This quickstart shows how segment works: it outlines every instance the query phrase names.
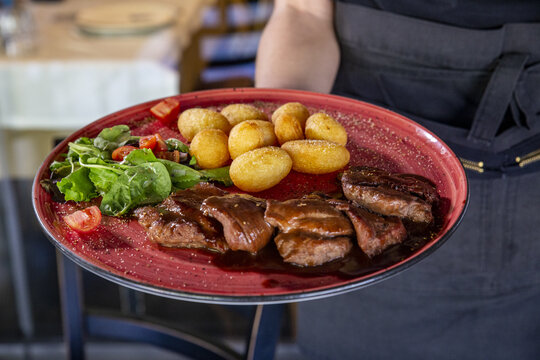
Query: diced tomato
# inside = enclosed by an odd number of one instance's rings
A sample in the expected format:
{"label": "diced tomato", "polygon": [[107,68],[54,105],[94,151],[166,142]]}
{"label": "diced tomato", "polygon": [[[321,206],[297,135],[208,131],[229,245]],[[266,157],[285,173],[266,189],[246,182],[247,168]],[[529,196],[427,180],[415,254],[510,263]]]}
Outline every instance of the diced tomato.
{"label": "diced tomato", "polygon": [[144,136],[139,139],[139,148],[145,148],[153,150],[155,148],[157,140],[155,136],[156,135],[147,135],[149,136]]}
{"label": "diced tomato", "polygon": [[174,98],[167,98],[152,107],[150,111],[157,119],[164,123],[168,123],[177,117],[179,113],[180,109],[180,104],[178,100]]}
{"label": "diced tomato", "polygon": [[112,159],[116,161],[121,161],[132,151],[137,149],[136,147],[128,145],[126,145],[118,148],[113,151],[112,155]]}
{"label": "diced tomato", "polygon": [[168,149],[167,144],[166,144],[164,139],[162,138],[160,134],[157,133],[154,135],[156,139],[156,144],[154,149],[156,152],[163,151],[167,151]]}
{"label": "diced tomato", "polygon": [[69,227],[75,231],[84,233],[89,232],[93,230],[100,224],[102,216],[100,209],[96,206],[92,206],[81,210],[76,211],[73,213],[65,216],[64,220]]}

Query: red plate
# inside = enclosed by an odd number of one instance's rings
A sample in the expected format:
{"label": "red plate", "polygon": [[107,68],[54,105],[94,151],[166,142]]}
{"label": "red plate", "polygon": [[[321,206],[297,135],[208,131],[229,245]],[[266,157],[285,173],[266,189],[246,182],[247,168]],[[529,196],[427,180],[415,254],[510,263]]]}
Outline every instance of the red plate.
{"label": "red plate", "polygon": [[[78,234],[67,227],[61,217],[85,205],[70,203],[63,204],[52,201],[50,196],[39,184],[40,180],[48,178],[50,163],[66,151],[68,142],[82,136],[95,137],[101,129],[119,124],[128,124],[135,135],[146,135],[158,132],[165,138],[180,137],[175,124],[167,126],[156,120],[149,119],[150,108],[160,100],[144,103],[115,113],[98,120],[74,133],[56,147],[46,159],[36,175],[33,188],[33,205],[41,225],[53,243],[68,257],[84,268],[98,275],[128,287],[162,296],[198,302],[240,304],[291,302],[319,298],[351,291],[380,281],[398,273],[430,254],[446,240],[459,224],[465,210],[468,198],[467,180],[461,164],[454,154],[438,137],[409,119],[373,105],[346,98],[299,91],[259,89],[226,89],[190,93],[177,96],[183,110],[193,107],[212,107],[219,108],[231,103],[251,103],[271,113],[280,104],[293,101],[301,102],[313,112],[324,111],[332,115],[346,127],[349,137],[348,149],[351,153],[351,165],[375,166],[394,172],[403,172],[423,175],[434,182],[443,200],[436,235],[429,239],[413,239],[405,245],[399,246],[370,261],[358,250],[348,258],[320,268],[300,269],[282,263],[271,246],[257,258],[235,254],[221,256],[203,251],[161,248],[148,242],[141,226],[134,220],[119,219],[105,216],[97,230],[88,234]],[[330,192],[337,190],[336,174],[320,176],[304,175],[293,172],[273,189],[255,195],[262,197],[283,199],[300,196],[315,190]]]}

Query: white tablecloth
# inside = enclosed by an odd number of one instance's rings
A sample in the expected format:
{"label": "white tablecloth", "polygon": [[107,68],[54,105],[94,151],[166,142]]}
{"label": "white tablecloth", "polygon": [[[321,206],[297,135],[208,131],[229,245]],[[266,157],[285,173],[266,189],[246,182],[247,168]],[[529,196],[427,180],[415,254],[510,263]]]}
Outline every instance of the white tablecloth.
{"label": "white tablecloth", "polygon": [[36,26],[36,51],[27,55],[11,58],[0,55],[0,126],[5,129],[32,129],[55,130],[76,129],[107,114],[138,103],[175,94],[179,91],[178,63],[180,50],[188,44],[191,34],[200,26],[202,10],[209,1],[193,0],[158,0],[153,2],[158,7],[160,3],[171,4],[177,9],[175,24],[149,34],[118,36],[99,36],[85,34],[78,29],[74,21],[76,12],[86,7],[106,2],[108,0],[65,0],[61,2],[30,4]]}

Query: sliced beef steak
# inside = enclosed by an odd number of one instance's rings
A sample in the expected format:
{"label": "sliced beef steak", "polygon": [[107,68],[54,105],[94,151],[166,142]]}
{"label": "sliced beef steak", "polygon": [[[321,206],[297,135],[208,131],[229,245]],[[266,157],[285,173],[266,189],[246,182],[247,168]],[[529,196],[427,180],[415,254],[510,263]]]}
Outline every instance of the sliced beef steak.
{"label": "sliced beef steak", "polygon": [[[422,196],[426,196],[426,200],[414,194],[411,188],[414,188],[419,196],[420,186],[417,182],[415,186],[406,187],[403,183],[411,183],[416,180],[420,181],[417,176],[412,177],[404,176],[394,176],[379,169],[353,167],[343,173],[340,179],[345,197],[359,205],[376,213],[387,216],[396,216],[408,219],[414,222],[429,223],[433,221],[432,206],[433,201],[437,201],[438,197],[435,192],[424,191]],[[428,189],[430,183],[426,180],[424,184],[426,189]]]}
{"label": "sliced beef steak", "polygon": [[352,243],[349,235],[354,234],[354,230],[350,222],[344,214],[329,203],[321,199],[313,198],[306,198],[302,199],[294,199],[281,202],[274,200],[268,200],[265,215],[266,221],[279,228],[280,232],[274,239],[278,250],[284,261],[302,266],[316,266],[343,257],[348,254],[352,247]]}
{"label": "sliced beef steak", "polygon": [[342,236],[334,237],[322,237],[315,234],[294,231],[286,233],[282,232],[277,235],[274,240],[278,250],[284,261],[290,263],[303,266],[314,266],[321,265],[330,261],[343,257],[349,253],[352,247],[351,238]]}
{"label": "sliced beef steak", "polygon": [[281,202],[274,200],[268,200],[265,215],[266,221],[279,228],[282,232],[301,231],[328,237],[353,235],[354,231],[349,220],[338,210],[333,206],[322,199],[308,198],[303,199],[293,199]]}
{"label": "sliced beef steak", "polygon": [[265,221],[264,217],[265,207],[265,201],[248,195],[238,194],[230,194],[223,196],[212,196],[207,198],[203,203],[201,207],[205,214],[216,219],[222,224],[226,241],[232,250],[243,250],[254,254],[268,244],[274,232],[274,227]]}
{"label": "sliced beef steak", "polygon": [[347,181],[359,185],[363,185],[377,187],[382,187],[396,190],[403,193],[407,193],[418,197],[430,204],[434,204],[440,200],[435,186],[431,181],[424,177],[416,174],[393,174],[381,169],[369,167],[352,167],[341,176],[346,176]]}
{"label": "sliced beef steak", "polygon": [[163,246],[171,247],[202,248],[225,253],[229,248],[224,238],[221,224],[216,220],[204,215],[200,208],[203,201],[207,196],[226,193],[210,184],[200,184],[190,189],[178,191],[170,196],[157,206],[146,206],[136,209],[134,213],[141,225],[146,229],[149,240]]}
{"label": "sliced beef steak", "polygon": [[400,218],[394,216],[388,217],[384,217],[373,213],[365,209],[350,203],[343,201],[328,200],[332,203],[335,204],[337,208],[345,212],[353,224],[356,234],[357,242],[359,246],[366,255],[371,258],[381,253],[391,245],[398,244],[407,238],[407,231]]}

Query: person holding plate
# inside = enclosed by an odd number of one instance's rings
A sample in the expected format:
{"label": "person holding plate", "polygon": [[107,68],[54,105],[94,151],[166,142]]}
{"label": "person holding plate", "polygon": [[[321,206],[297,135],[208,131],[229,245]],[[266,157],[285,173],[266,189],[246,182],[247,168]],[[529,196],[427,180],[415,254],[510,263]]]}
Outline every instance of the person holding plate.
{"label": "person holding plate", "polygon": [[256,62],[256,87],[303,89],[352,97],[386,107],[411,118],[434,132],[454,150],[467,170],[470,192],[469,208],[455,234],[436,252],[407,271],[386,281],[348,294],[298,304],[298,342],[309,358],[422,359],[540,359],[540,236],[534,225],[540,222],[540,58],[540,3],[523,0],[509,2],[502,0],[480,1],[443,0],[432,1],[312,0],[276,0],[272,16],[262,35]]}

